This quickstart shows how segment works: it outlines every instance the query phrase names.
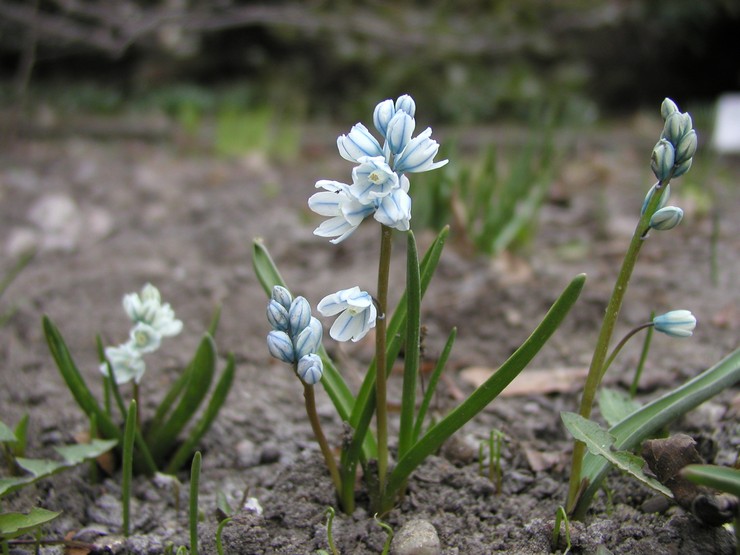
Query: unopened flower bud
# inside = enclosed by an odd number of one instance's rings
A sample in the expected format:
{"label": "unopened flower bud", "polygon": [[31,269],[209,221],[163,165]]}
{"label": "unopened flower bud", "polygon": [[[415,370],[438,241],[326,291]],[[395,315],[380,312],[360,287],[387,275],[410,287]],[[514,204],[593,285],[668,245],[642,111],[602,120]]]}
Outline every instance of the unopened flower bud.
{"label": "unopened flower bud", "polygon": [[276,301],[281,305],[287,310],[289,309],[292,302],[292,296],[288,290],[284,287],[277,285],[273,287],[271,298]]}
{"label": "unopened flower bud", "polygon": [[[643,202],[641,209],[640,215],[643,215],[653,197],[659,190],[658,188],[659,182],[654,184],[648,192]],[[669,199],[670,195],[670,182],[665,187],[661,197],[658,205],[656,211],[664,207]]]}
{"label": "unopened flower bud", "polygon": [[651,158],[651,168],[657,178],[661,181],[668,179],[674,166],[675,158],[675,153],[673,145],[667,139],[661,139],[656,145],[653,150]]}
{"label": "unopened flower bud", "polygon": [[390,99],[380,102],[375,108],[373,118],[374,127],[385,137],[388,124],[395,113],[394,102]]}
{"label": "unopened flower bud", "polygon": [[682,137],[676,146],[675,157],[675,164],[679,165],[691,159],[695,153],[697,148],[697,133],[692,129]]}
{"label": "unopened flower bud", "polygon": [[653,322],[655,330],[674,337],[682,338],[691,336],[696,326],[696,319],[689,310],[674,310],[654,318]]}
{"label": "unopened flower bud", "polygon": [[274,329],[282,331],[288,331],[289,327],[289,320],[288,311],[284,306],[274,299],[271,299],[267,308],[267,317],[268,321],[272,327]]}
{"label": "unopened flower bud", "polygon": [[303,382],[309,385],[314,385],[320,381],[323,373],[323,364],[321,358],[316,354],[309,354],[304,356],[298,361],[297,370],[298,375]]}
{"label": "unopened flower bud", "polygon": [[317,352],[321,343],[323,332],[323,327],[317,318],[311,317],[310,322],[298,335],[294,340],[294,347],[296,358],[301,358],[306,355]]}
{"label": "unopened flower bud", "polygon": [[692,166],[693,158],[690,158],[685,161],[681,163],[676,165],[673,173],[673,177],[676,178],[681,176],[685,174]]}
{"label": "unopened flower bud", "polygon": [[652,229],[661,230],[670,230],[677,226],[681,221],[683,217],[683,211],[681,208],[673,206],[667,206],[655,212],[651,218],[649,224]]}
{"label": "unopened flower bud", "polygon": [[411,96],[406,94],[401,96],[396,100],[395,107],[396,111],[403,111],[413,118],[415,114],[416,107],[415,102]]}
{"label": "unopened flower bud", "polygon": [[310,322],[311,316],[311,307],[307,300],[304,297],[300,296],[294,299],[288,312],[290,335],[295,338]]}
{"label": "unopened flower bud", "polygon": [[268,350],[272,356],[286,363],[293,363],[295,360],[293,345],[288,335],[284,331],[273,330],[268,333],[267,342]]}
{"label": "unopened flower bud", "polygon": [[669,98],[665,98],[661,106],[661,114],[663,119],[667,120],[670,115],[675,112],[678,112],[679,110],[676,104]]}

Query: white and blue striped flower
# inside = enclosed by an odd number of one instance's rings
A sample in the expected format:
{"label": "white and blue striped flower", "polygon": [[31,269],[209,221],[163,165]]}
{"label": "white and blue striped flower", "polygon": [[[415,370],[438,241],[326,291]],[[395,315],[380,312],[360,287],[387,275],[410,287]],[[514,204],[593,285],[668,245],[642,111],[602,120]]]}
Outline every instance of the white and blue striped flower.
{"label": "white and blue striped flower", "polygon": [[688,310],[681,309],[670,311],[654,318],[653,322],[655,330],[673,337],[683,338],[692,336],[694,330],[697,322],[693,314]]}
{"label": "white and blue striped flower", "polygon": [[344,341],[351,340],[355,342],[363,338],[376,324],[377,310],[370,294],[355,286],[327,296],[318,303],[317,310],[324,316],[330,316],[339,315],[330,329],[330,336],[337,341]]}
{"label": "white and blue striped flower", "polygon": [[110,378],[112,372],[117,385],[122,385],[132,380],[138,384],[145,373],[146,368],[145,363],[142,358],[142,353],[129,342],[115,347],[108,347],[104,350],[107,361],[100,365],[100,370],[102,374]]}
{"label": "white and blue striped flower", "polygon": [[304,356],[298,361],[296,371],[300,379],[305,383],[309,385],[314,385],[320,381],[323,374],[323,363],[320,357],[315,352]]}

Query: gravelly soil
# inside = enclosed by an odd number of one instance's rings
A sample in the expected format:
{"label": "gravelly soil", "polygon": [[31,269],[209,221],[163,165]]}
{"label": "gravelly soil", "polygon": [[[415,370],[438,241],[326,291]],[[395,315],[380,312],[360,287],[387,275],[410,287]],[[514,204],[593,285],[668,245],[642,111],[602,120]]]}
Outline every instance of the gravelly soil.
{"label": "gravelly soil", "polygon": [[[305,207],[317,178],[348,179],[350,167],[337,160],[332,131],[310,132],[301,157],[291,164],[272,164],[259,153],[224,161],[185,145],[129,139],[74,137],[16,139],[0,152],[1,268],[6,271],[24,248],[36,245],[37,255],[1,298],[3,310],[15,310],[0,332],[1,373],[0,419],[12,425],[27,411],[31,416],[30,456],[50,456],[52,445],[70,442],[87,424],[63,385],[44,344],[40,318],[46,313],[58,324],[85,376],[97,391],[96,332],[110,345],[124,340],[128,326],[119,298],[149,282],[157,285],[186,327],[152,358],[142,388],[144,418],[192,354],[216,304],[224,304],[217,342],[221,353],[234,352],[238,363],[237,380],[224,410],[203,443],[201,552],[214,553],[216,492],[221,490],[237,505],[246,487],[265,509],[262,515],[241,511],[223,531],[227,553],[310,553],[327,548],[324,509],[335,502],[302,408],[302,392],[289,370],[268,357],[265,347],[264,295],[251,270],[251,240],[263,237],[292,289],[314,304],[326,294],[354,284],[373,291],[376,230],[368,225],[338,248],[310,234],[317,221]],[[424,304],[425,356],[433,361],[452,326],[459,326],[458,340],[435,407],[441,411],[453,406],[455,393],[471,391],[460,370],[472,367],[496,368],[527,336],[568,281],[582,271],[589,275],[585,292],[563,326],[534,362],[536,368],[575,370],[587,366],[600,318],[644,194],[652,181],[645,155],[661,125],[657,120],[618,130],[618,144],[584,139],[572,143],[567,160],[538,219],[536,239],[527,251],[494,259],[464,257],[453,245],[447,249]],[[577,408],[577,384],[533,382],[531,391],[499,399],[462,430],[453,444],[424,464],[412,478],[406,499],[384,519],[397,531],[408,519],[423,518],[435,525],[445,554],[548,553],[555,512],[564,501],[570,443],[557,414]],[[644,248],[621,319],[621,332],[645,320],[651,311],[687,308],[697,314],[700,324],[693,338],[681,341],[656,336],[638,398],[648,400],[693,376],[736,348],[740,334],[740,298],[736,284],[740,270],[740,197],[736,184],[740,169],[731,159],[713,162],[700,151],[692,175],[675,185],[672,202],[687,210],[683,224],[669,233],[654,233]],[[9,497],[3,509],[26,510],[32,503],[65,512],[46,531],[51,538],[74,533],[113,552],[162,553],[166,543],[188,544],[187,530],[185,494],[162,480],[136,478],[133,538],[120,539],[119,476],[92,485],[81,467]],[[594,553],[600,545],[616,554],[733,553],[732,535],[727,530],[706,528],[674,506],[654,514],[640,508],[652,494],[617,474],[610,479],[611,505],[599,496],[588,521],[571,525],[571,537],[575,553]],[[734,388],[675,423],[675,430],[715,439],[719,447],[717,462],[731,464],[738,449],[740,398]],[[334,533],[340,553],[380,553],[386,536],[361,505],[354,515],[335,518]],[[491,482],[478,474],[477,445],[493,427],[505,433],[503,493],[497,494]],[[363,361],[370,356],[370,343],[339,347],[328,342],[352,384],[360,383]],[[710,280],[711,217],[703,205],[708,191],[717,192],[720,227],[717,243],[718,280]],[[615,387],[628,385],[639,350],[638,341],[616,363],[606,381]],[[327,397],[319,390],[319,410],[329,437],[336,441],[342,429]],[[404,253],[399,241],[391,273],[402,279]],[[479,129],[473,143],[497,136]],[[391,399],[398,399],[398,377],[391,379]],[[420,243],[428,243],[430,234],[420,231]]]}

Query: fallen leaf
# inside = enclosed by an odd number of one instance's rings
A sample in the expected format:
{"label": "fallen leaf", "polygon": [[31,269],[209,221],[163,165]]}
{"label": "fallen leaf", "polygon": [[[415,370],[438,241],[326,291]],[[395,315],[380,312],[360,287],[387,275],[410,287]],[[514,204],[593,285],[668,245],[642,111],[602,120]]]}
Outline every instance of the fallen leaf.
{"label": "fallen leaf", "polygon": [[[530,369],[522,371],[503,391],[499,396],[506,397],[512,397],[524,395],[575,392],[581,389],[588,371],[585,367],[562,367],[546,369]],[[471,386],[478,387],[491,377],[496,370],[488,367],[469,367],[460,371],[460,378]]]}

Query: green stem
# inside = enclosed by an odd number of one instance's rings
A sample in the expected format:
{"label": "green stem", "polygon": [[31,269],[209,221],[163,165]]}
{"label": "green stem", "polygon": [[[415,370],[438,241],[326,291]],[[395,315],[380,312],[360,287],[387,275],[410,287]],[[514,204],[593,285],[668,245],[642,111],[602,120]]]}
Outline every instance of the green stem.
{"label": "green stem", "polygon": [[640,331],[646,328],[650,328],[654,325],[651,321],[640,325],[634,328],[623,337],[613,350],[606,361],[601,371],[601,377],[602,379],[607,370],[621,350],[630,338]]}
{"label": "green stem", "polygon": [[190,553],[190,555],[198,555],[198,530],[199,512],[198,505],[199,487],[202,459],[201,451],[196,451],[191,464],[190,487],[189,510]]}
{"label": "green stem", "polygon": [[[586,380],[579,410],[579,414],[585,418],[590,418],[592,408],[597,391],[603,377],[607,353],[625,295],[640,251],[650,228],[649,222],[659,203],[671,176],[664,181],[660,183],[660,194],[654,194],[650,202],[638,222],[618,275],[611,297],[607,306],[595,349]],[[566,507],[571,514],[581,490],[581,473],[583,458],[585,454],[585,444],[576,440],[573,451],[568,495]]]}
{"label": "green stem", "polygon": [[[315,397],[313,386],[304,384],[304,396],[306,411],[310,421],[313,432],[319,445],[328,468],[337,493],[343,504],[348,501],[342,497],[342,483],[335,459],[321,426],[316,408]],[[342,507],[347,511],[351,512],[353,508]],[[349,501],[353,503],[353,497]]]}
{"label": "green stem", "polygon": [[[645,362],[649,351],[653,333],[654,331],[654,327],[649,327],[646,334],[640,356],[632,383],[631,384],[629,393],[631,398],[634,398],[637,392],[639,383],[644,367]],[[655,316],[655,311],[651,311],[650,320],[652,321]]]}
{"label": "green stem", "polygon": [[378,499],[382,499],[385,494],[385,487],[388,462],[387,401],[386,383],[387,379],[386,340],[386,331],[390,261],[392,245],[392,229],[382,224],[381,229],[381,245],[378,271],[377,304],[378,314],[376,324],[376,414],[378,453]]}

